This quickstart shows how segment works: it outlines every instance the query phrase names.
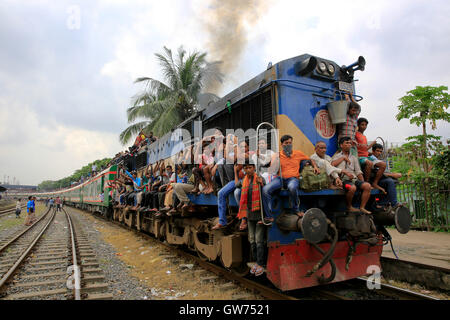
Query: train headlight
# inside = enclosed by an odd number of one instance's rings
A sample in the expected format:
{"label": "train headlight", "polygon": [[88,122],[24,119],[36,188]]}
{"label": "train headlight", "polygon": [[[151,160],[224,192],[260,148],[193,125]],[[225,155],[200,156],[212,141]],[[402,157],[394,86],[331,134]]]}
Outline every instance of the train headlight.
{"label": "train headlight", "polygon": [[335,66],[334,68],[333,64],[328,64],[327,67],[329,73],[331,73],[329,74],[333,76],[335,72]]}
{"label": "train headlight", "polygon": [[326,64],[323,62],[319,62],[318,66],[319,70],[321,73],[325,73],[326,69]]}

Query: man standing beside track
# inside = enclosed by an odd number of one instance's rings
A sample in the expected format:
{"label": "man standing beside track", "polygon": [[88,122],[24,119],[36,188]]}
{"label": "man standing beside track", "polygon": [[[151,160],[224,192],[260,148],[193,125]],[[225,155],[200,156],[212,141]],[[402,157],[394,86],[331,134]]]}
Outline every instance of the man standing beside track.
{"label": "man standing beside track", "polygon": [[56,198],[55,204],[56,202],[57,209],[56,207],[57,211],[61,211],[62,202],[59,196]]}
{"label": "man standing beside track", "polygon": [[21,199],[19,198],[16,204],[16,218],[19,218],[20,217],[21,209]]}
{"label": "man standing beside track", "polygon": [[35,208],[35,204],[32,196],[30,196],[28,197],[29,201],[27,203],[27,216],[25,221],[25,225],[28,226],[29,226],[34,222],[35,218],[34,214]]}

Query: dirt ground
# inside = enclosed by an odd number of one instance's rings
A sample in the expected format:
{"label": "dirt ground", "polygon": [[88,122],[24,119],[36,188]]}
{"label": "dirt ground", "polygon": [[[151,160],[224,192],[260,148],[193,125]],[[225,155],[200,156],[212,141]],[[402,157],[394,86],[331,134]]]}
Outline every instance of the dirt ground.
{"label": "dirt ground", "polygon": [[[389,232],[393,239],[393,245],[399,259],[425,264],[429,264],[446,268],[450,268],[450,234],[441,232],[410,231],[406,234],[400,234],[396,229],[388,229]],[[383,252],[383,256],[395,258],[389,245],[384,247]]]}
{"label": "dirt ground", "polygon": [[[212,282],[204,281],[204,278],[214,276],[213,274],[195,266],[194,262],[185,259],[181,257],[174,259],[170,259],[164,256],[175,255],[171,251],[160,244],[155,240],[142,237],[119,226],[113,225],[91,215],[75,209],[73,210],[92,220],[93,227],[102,234],[103,240],[111,245],[117,250],[116,255],[128,265],[131,275],[139,279],[142,284],[150,288],[151,295],[151,299],[180,299],[203,300],[231,300],[238,295],[248,294],[250,299],[255,300],[263,299],[262,297],[249,292],[245,289],[238,286],[235,286],[229,290],[225,290],[221,287],[229,281],[218,279]],[[181,268],[182,265],[189,265],[185,268]]]}

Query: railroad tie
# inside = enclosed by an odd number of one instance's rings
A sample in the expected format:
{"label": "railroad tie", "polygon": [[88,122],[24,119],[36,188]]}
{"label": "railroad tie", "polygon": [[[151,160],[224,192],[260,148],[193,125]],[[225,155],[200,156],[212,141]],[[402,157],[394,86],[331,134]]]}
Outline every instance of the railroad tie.
{"label": "railroad tie", "polygon": [[237,288],[235,284],[231,282],[227,282],[229,283],[226,283],[220,286],[220,289],[224,291],[226,291],[230,290],[235,289]]}
{"label": "railroad tie", "polygon": [[216,276],[208,276],[206,277],[201,277],[200,280],[202,282],[214,282],[219,278]]}
{"label": "railroad tie", "polygon": [[254,297],[248,294],[234,294],[236,295],[232,295],[232,299],[235,300],[250,300],[254,299]]}

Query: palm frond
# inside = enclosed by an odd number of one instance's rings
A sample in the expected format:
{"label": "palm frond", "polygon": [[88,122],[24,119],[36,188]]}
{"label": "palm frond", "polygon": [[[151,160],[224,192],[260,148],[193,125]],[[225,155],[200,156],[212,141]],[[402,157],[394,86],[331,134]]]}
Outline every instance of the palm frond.
{"label": "palm frond", "polygon": [[122,132],[119,137],[120,142],[124,145],[129,142],[131,138],[139,133],[141,129],[142,129],[150,124],[150,122],[148,121],[143,121],[134,124],[128,127],[123,131]]}

